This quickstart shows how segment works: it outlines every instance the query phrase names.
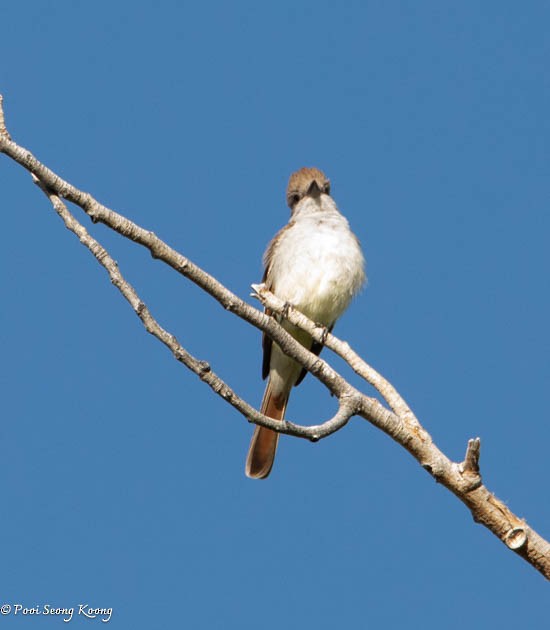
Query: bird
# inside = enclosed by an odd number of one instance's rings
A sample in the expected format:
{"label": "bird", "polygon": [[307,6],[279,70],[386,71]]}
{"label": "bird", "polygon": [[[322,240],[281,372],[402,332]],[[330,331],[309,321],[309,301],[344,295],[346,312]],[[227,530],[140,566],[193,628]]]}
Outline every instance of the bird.
{"label": "bird", "polygon": [[[286,193],[286,200],[291,212],[289,221],[269,243],[263,257],[264,273],[262,282],[268,290],[318,324],[330,331],[366,282],[365,260],[359,240],[351,230],[348,221],[340,212],[331,194],[330,181],[319,168],[303,167],[290,176]],[[262,342],[263,351],[262,378],[268,379],[261,405],[261,413],[280,422],[284,419],[290,393],[293,387],[300,384],[308,371],[284,353],[264,332]],[[254,430],[245,465],[246,476],[253,479],[266,479],[272,470],[279,437],[278,432],[257,425]],[[323,344],[314,341],[310,335],[291,324],[281,316],[276,316],[279,323],[300,343],[318,356]]]}

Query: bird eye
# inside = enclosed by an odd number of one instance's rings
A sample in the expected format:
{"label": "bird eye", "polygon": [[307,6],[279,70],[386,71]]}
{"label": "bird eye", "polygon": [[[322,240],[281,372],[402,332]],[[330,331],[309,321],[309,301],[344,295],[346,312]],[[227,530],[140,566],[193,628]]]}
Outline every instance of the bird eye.
{"label": "bird eye", "polygon": [[323,193],[328,194],[326,195],[330,194],[330,182],[328,181],[327,180],[323,187]]}
{"label": "bird eye", "polygon": [[297,193],[290,193],[287,200],[289,207],[293,208],[292,207],[297,204],[300,199],[300,195]]}

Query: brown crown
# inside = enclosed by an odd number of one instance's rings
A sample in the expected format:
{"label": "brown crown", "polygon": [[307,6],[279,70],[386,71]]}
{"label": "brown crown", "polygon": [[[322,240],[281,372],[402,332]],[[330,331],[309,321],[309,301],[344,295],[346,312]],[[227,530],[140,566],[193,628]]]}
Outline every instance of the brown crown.
{"label": "brown crown", "polygon": [[294,205],[307,194],[313,182],[315,181],[320,191],[326,194],[330,194],[330,182],[323,172],[316,168],[304,167],[293,173],[290,177],[287,188],[287,203],[291,209]]}

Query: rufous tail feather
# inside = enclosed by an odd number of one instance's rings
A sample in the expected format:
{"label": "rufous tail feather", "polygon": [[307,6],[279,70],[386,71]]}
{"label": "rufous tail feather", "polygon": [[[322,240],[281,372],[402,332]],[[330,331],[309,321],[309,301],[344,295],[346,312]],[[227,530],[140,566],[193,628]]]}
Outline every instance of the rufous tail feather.
{"label": "rufous tail feather", "polygon": [[[245,470],[247,477],[255,479],[265,479],[269,474],[273,465],[279,437],[278,433],[269,429],[264,427],[256,426],[251,441],[246,462]],[[268,382],[261,405],[261,412],[265,415],[277,420],[283,420],[288,400],[288,394],[279,395],[279,396],[273,394],[271,388],[271,382]]]}

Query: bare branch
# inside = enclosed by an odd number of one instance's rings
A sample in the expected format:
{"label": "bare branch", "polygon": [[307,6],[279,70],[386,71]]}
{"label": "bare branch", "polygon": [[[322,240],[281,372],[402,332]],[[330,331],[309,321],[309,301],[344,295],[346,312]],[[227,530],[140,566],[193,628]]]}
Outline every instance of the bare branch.
{"label": "bare branch", "polygon": [[287,420],[282,427],[280,422],[260,413],[241,398],[218,376],[213,372],[209,364],[192,356],[178,341],[176,337],[161,327],[134,289],[124,278],[117,264],[104,247],[88,233],[84,226],[78,222],[58,196],[50,190],[33,175],[33,179],[48,198],[68,229],[78,237],[81,243],[89,249],[101,266],[105,268],[113,284],[129,303],[143,324],[147,331],[169,348],[176,359],[192,371],[214,391],[235,408],[244,416],[255,423],[290,435],[316,441],[333,433],[346,424],[350,417],[358,412],[359,400],[346,397],[343,401],[334,417],[317,426],[305,427],[295,424]]}
{"label": "bare branch", "polygon": [[[322,359],[309,352],[281,327],[276,320],[255,309],[236,296],[215,279],[169,246],[153,234],[99,203],[88,194],[80,191],[38,161],[30,152],[11,141],[5,126],[0,99],[0,150],[31,172],[67,226],[94,255],[98,261],[108,272],[113,283],[123,294],[147,329],[169,348],[177,359],[195,373],[225,400],[251,421],[283,433],[316,441],[331,434],[344,426],[352,416],[359,415],[389,435],[410,452],[432,477],[451,491],[469,508],[475,521],[482,524],[495,534],[503,543],[550,579],[550,545],[483,485],[479,471],[480,438],[469,440],[464,462],[454,463],[439,450],[394,387],[354,352],[347,343],[341,341],[291,307],[287,307],[261,286],[255,286],[258,298],[274,312],[281,313],[294,324],[310,333],[312,337],[337,353],[365,380],[378,390],[393,411],[386,409],[378,400],[366,396],[350,385]],[[104,249],[73,216],[59,197],[63,197],[81,207],[95,222],[100,221],[126,237],[148,248],[154,258],[160,259],[209,293],[225,308],[266,333],[288,354],[316,376],[339,399],[339,409],[333,417],[320,425],[305,427],[286,421],[281,423],[264,416],[235,394],[231,388],[212,371],[209,364],[190,355],[173,336],[159,325],[135,291],[123,278],[115,262]]]}
{"label": "bare branch", "polygon": [[286,319],[311,335],[315,340],[332,350],[347,362],[353,370],[380,393],[394,412],[403,419],[408,419],[414,426],[421,427],[406,403],[395,389],[387,380],[368,364],[351,348],[347,342],[342,341],[333,335],[324,327],[317,324],[310,320],[299,311],[278,298],[266,288],[264,284],[251,284],[254,291],[251,295],[259,300],[274,313],[283,314]]}
{"label": "bare branch", "polygon": [[[122,235],[146,247],[154,258],[161,260],[211,295],[225,308],[264,332],[278,344],[284,352],[296,360],[316,377],[339,399],[344,395],[353,397],[360,394],[321,358],[313,354],[298,342],[272,318],[249,305],[229,290],[217,280],[157,237],[153,232],[146,230],[119,214],[96,201],[92,196],[77,189],[38,161],[30,152],[0,134],[0,151],[6,154],[24,167],[50,191],[60,197],[64,197],[83,209],[94,222],[101,222]],[[373,397],[362,403],[363,416],[373,423],[385,425],[397,422],[397,418],[391,414]],[[298,436],[310,438],[307,434],[302,433],[304,426],[298,434],[298,424],[286,431],[279,424],[272,426],[272,422],[263,424],[282,432],[288,432]],[[320,439],[330,434],[320,430],[316,439]],[[256,422],[251,415],[246,415]]]}

